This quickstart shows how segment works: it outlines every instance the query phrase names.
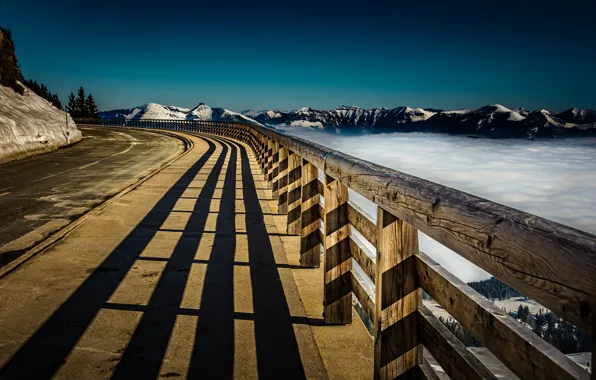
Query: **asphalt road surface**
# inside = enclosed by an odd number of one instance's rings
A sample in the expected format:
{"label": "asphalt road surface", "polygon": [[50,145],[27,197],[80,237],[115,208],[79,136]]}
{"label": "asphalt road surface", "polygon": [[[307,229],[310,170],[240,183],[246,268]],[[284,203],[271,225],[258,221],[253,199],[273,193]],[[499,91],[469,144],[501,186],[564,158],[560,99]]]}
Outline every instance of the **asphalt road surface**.
{"label": "asphalt road surface", "polygon": [[83,140],[75,145],[42,155],[0,165],[0,267],[4,266],[21,255],[37,243],[142,177],[146,175],[163,161],[184,149],[183,141],[163,134],[120,128],[92,127],[79,127],[83,134]]}

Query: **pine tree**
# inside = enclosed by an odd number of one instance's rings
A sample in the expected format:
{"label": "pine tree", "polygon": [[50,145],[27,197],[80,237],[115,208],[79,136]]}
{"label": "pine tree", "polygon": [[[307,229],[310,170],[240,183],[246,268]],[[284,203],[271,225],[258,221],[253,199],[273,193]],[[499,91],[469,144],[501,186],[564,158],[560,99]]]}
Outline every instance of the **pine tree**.
{"label": "pine tree", "polygon": [[93,97],[90,93],[86,99],[86,109],[88,114],[85,116],[88,117],[95,118],[95,119],[99,117],[99,112],[97,106]]}
{"label": "pine tree", "polygon": [[54,106],[59,109],[62,110],[62,105],[61,101],[58,96],[57,94],[51,94],[51,101]]}
{"label": "pine tree", "polygon": [[88,112],[86,104],[86,98],[84,88],[81,86],[78,90],[77,98],[76,99],[76,103],[77,117],[86,117],[88,116]]}
{"label": "pine tree", "polygon": [[73,117],[80,117],[78,109],[77,101],[75,98],[74,94],[71,92],[68,98],[68,104],[66,107],[66,111]]}
{"label": "pine tree", "polygon": [[43,84],[41,84],[40,89],[40,93],[39,95],[43,98],[47,100],[49,100],[49,95],[50,95],[47,87]]}

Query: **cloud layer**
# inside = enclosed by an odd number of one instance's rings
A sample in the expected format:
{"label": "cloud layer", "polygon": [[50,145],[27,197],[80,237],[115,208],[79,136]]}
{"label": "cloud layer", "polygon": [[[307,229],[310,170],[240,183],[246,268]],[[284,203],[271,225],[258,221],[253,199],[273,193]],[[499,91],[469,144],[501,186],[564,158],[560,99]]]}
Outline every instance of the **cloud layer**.
{"label": "cloud layer", "polygon": [[[532,141],[517,140],[470,139],[466,137],[434,134],[400,133],[354,136],[333,135],[302,128],[283,128],[288,132],[338,150],[388,167],[451,187],[591,233],[596,235],[596,138],[549,139]],[[488,274],[437,242],[421,234],[420,248],[465,282],[487,278]],[[375,204],[352,192],[351,198],[372,215],[376,215]]]}

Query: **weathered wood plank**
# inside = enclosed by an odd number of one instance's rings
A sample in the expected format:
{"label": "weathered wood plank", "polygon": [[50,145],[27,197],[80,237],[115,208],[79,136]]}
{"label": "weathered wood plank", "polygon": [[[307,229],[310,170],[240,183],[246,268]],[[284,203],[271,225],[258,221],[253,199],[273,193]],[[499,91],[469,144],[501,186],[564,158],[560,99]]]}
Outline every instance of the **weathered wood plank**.
{"label": "weathered wood plank", "polygon": [[430,364],[426,359],[427,358],[423,358],[423,363],[419,366],[420,368],[420,378],[426,380],[440,380],[439,376],[437,374]]}
{"label": "weathered wood plank", "polygon": [[421,342],[428,350],[441,366],[448,376],[453,380],[488,379],[497,379],[437,318],[424,305],[419,311],[419,327]]}
{"label": "weathered wood plank", "polygon": [[269,182],[270,174],[272,169],[272,165],[273,153],[275,141],[271,137],[267,137],[267,145],[266,160],[264,173],[264,177],[265,181],[267,181],[268,186],[271,187],[270,180]]}
{"label": "weathered wood plank", "polygon": [[405,373],[416,373],[419,369],[415,368],[422,362],[422,346],[420,342],[418,331],[417,310],[422,306],[422,298],[421,289],[418,284],[415,266],[415,255],[418,251],[418,232],[411,226],[378,206],[377,220],[378,236],[378,242],[376,263],[375,318],[374,323],[375,331],[374,374],[376,379],[393,379]]}
{"label": "weathered wood plank", "polygon": [[352,322],[352,294],[350,272],[352,268],[352,260],[349,247],[350,227],[347,214],[348,188],[334,178],[327,176],[325,180],[324,197],[324,247],[325,251],[324,258],[324,267],[325,271],[324,280],[324,319],[326,324],[346,324]]}
{"label": "weathered wood plank", "polygon": [[374,254],[368,250],[364,244],[355,236],[350,236],[350,251],[351,255],[358,264],[372,281],[374,284],[376,277],[376,265],[373,256]]}
{"label": "weathered wood plank", "polygon": [[360,279],[358,274],[352,270],[350,273],[351,287],[354,294],[365,311],[371,321],[374,321],[375,316],[374,293],[370,294],[367,290],[362,280]]}
{"label": "weathered wood plank", "polygon": [[423,289],[442,306],[466,329],[508,367],[513,372],[522,379],[588,379],[588,374],[567,357],[485,298],[439,265],[423,253],[418,253],[416,257],[416,270],[418,274],[418,279]]}
{"label": "weathered wood plank", "polygon": [[260,127],[255,127],[264,133],[274,137],[318,167],[325,168],[325,173],[339,179],[348,186],[432,238],[440,242],[496,277],[552,310],[565,319],[575,324],[588,334],[592,334],[592,321],[596,307],[596,251],[596,236],[453,189],[353,157],[294,136]]}
{"label": "weathered wood plank", "polygon": [[301,182],[302,169],[301,165],[302,159],[290,149],[288,159],[287,186],[288,209],[287,220],[287,234],[300,235],[301,233],[301,193],[302,189]]}
{"label": "weathered wood plank", "polygon": [[302,170],[301,179],[302,183],[301,216],[301,239],[300,262],[301,266],[312,267],[318,267],[320,264],[321,248],[323,243],[320,237],[319,229],[321,226],[321,221],[318,210],[320,199],[317,183],[318,179],[318,169],[307,161],[303,159],[302,164]]}
{"label": "weathered wood plank", "polygon": [[351,225],[359,232],[376,248],[377,246],[377,227],[372,217],[362,209],[353,202],[349,202],[348,207],[348,217]]}
{"label": "weathered wood plank", "polygon": [[287,194],[287,187],[288,155],[288,150],[285,146],[280,146],[279,153],[279,160],[278,169],[279,173],[277,178],[279,195],[278,204],[278,213],[287,213],[288,209]]}
{"label": "weathered wood plank", "polygon": [[271,162],[271,170],[269,174],[269,184],[272,190],[272,197],[277,200],[279,193],[278,182],[279,166],[278,168],[279,162],[279,156],[280,142],[275,141],[273,145],[272,157]]}

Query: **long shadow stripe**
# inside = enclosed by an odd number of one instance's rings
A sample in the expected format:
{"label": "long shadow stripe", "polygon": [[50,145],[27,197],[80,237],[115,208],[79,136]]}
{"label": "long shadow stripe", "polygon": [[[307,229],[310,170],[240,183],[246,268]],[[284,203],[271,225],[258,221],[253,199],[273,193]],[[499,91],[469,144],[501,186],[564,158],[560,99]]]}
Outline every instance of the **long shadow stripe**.
{"label": "long shadow stripe", "polygon": [[158,377],[160,368],[167,349],[184,293],[192,265],[204,231],[209,213],[209,208],[228,150],[227,146],[222,144],[222,150],[214,166],[210,172],[195,204],[194,211],[186,224],[184,231],[194,233],[193,237],[184,236],[180,238],[169,259],[153,292],[146,309],[113,375],[113,379],[127,379],[131,378],[146,379],[153,379]]}
{"label": "long shadow stripe", "polygon": [[293,328],[288,304],[275,260],[273,249],[269,238],[263,238],[267,233],[263,213],[258,196],[246,149],[243,145],[238,145],[241,153],[243,190],[246,213],[246,225],[249,249],[249,260],[254,306],[258,372],[261,379],[305,379],[305,374]]}
{"label": "long shadow stripe", "polygon": [[[206,269],[201,297],[200,312],[196,330],[188,378],[205,378],[232,379],[234,374],[234,263],[236,247],[235,224],[236,175],[237,163],[237,148],[231,144],[228,166],[224,181],[219,213],[216,224],[216,231],[229,233],[216,234],[213,244],[213,248]],[[225,146],[227,141],[215,137],[214,140]]]}
{"label": "long shadow stripe", "polygon": [[[0,378],[9,379],[17,378],[38,379],[51,378],[60,367],[99,311],[112,295],[144,249],[154,237],[157,231],[145,231],[143,235],[136,236],[134,229],[109,255],[64,303],[56,310],[0,371]],[[158,202],[142,221],[138,225],[162,225],[167,216],[163,209],[173,209],[177,201],[215,150],[215,144],[206,140],[209,145],[207,152],[189,168]]]}

